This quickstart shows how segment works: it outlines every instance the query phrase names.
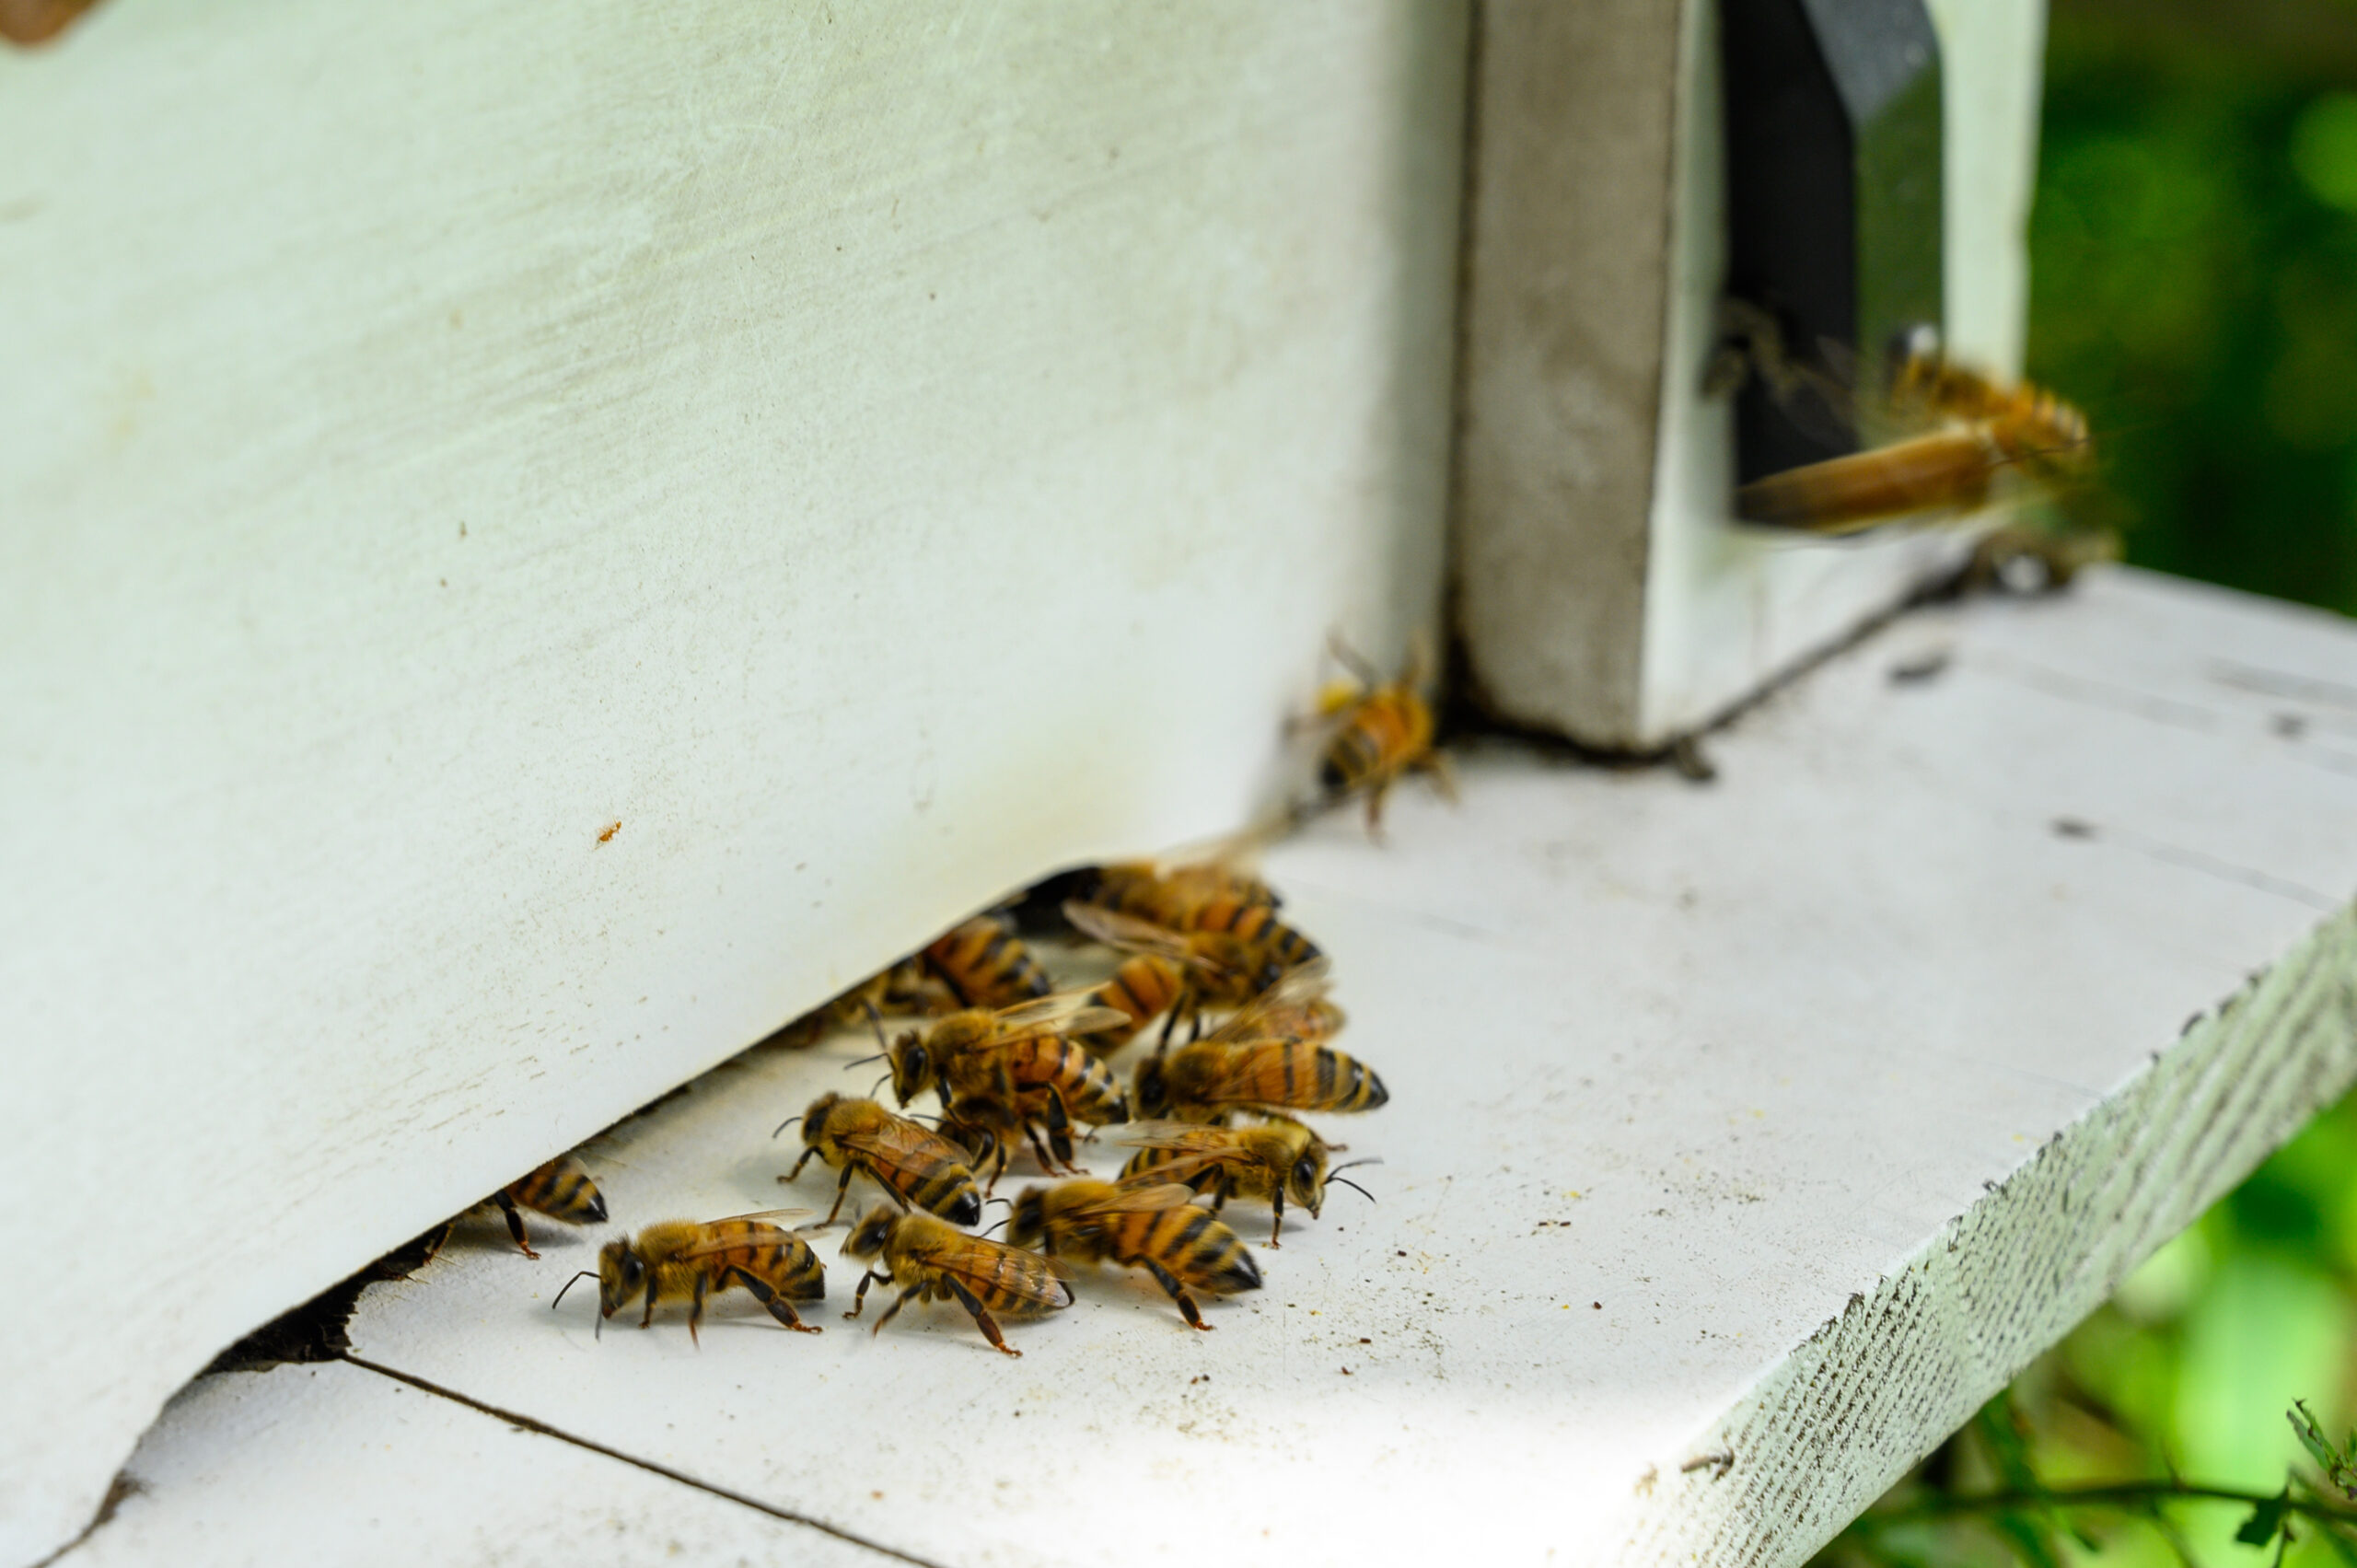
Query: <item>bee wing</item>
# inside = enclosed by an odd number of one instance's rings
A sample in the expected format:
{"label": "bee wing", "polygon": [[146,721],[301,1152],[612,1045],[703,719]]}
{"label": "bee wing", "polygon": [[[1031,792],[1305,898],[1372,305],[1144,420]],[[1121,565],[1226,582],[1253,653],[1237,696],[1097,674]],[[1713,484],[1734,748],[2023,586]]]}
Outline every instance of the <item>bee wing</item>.
{"label": "bee wing", "polygon": [[1207,1037],[1213,1041],[1229,1042],[1256,1037],[1264,1032],[1263,1021],[1279,1007],[1301,1005],[1320,998],[1331,985],[1331,962],[1322,956],[1287,969],[1278,981],[1233,1014]]}
{"label": "bee wing", "polygon": [[1144,1210],[1158,1210],[1182,1207],[1193,1202],[1198,1195],[1190,1187],[1169,1181],[1167,1173],[1160,1167],[1110,1183],[1111,1194],[1092,1202],[1074,1206],[1070,1212],[1076,1216],[1097,1216]]}
{"label": "bee wing", "polygon": [[1114,1009],[1095,1005],[1093,990],[1072,990],[1036,999],[993,1014],[993,1024],[1002,1034],[1021,1035],[1051,1028],[1058,1033],[1084,1033],[1129,1022],[1127,1016]]}
{"label": "bee wing", "polygon": [[1061,1271],[1045,1256],[981,1237],[959,1236],[927,1260],[939,1272],[957,1277],[987,1299],[986,1292],[998,1292],[1049,1307],[1065,1307],[1073,1298]]}
{"label": "bee wing", "polygon": [[726,1216],[721,1219],[704,1223],[711,1224],[720,1224],[737,1221],[762,1221],[775,1218],[807,1216],[815,1211],[806,1207],[785,1207]]}
{"label": "bee wing", "polygon": [[1186,1122],[1166,1121],[1132,1122],[1105,1134],[1107,1141],[1119,1145],[1172,1151],[1224,1150],[1232,1144],[1234,1137],[1232,1130]]}
{"label": "bee wing", "polygon": [[963,1166],[972,1157],[963,1149],[931,1130],[904,1119],[896,1119],[875,1131],[837,1134],[836,1141],[844,1147],[896,1160],[916,1150],[944,1155]]}
{"label": "bee wing", "polygon": [[1136,917],[1073,900],[1064,905],[1065,915],[1074,927],[1097,941],[1123,950],[1151,954],[1188,967],[1202,967],[1202,963],[1182,935],[1167,928]]}

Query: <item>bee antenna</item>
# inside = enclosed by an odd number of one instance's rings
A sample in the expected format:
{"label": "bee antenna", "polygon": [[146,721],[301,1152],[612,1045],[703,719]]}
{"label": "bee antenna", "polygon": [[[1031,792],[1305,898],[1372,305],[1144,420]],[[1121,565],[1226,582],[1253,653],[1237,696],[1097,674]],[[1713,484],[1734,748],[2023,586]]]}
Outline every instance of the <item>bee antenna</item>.
{"label": "bee antenna", "polygon": [[986,1238],[1008,1223],[1008,1218],[1003,1218],[979,1234],[981,1237]]}
{"label": "bee antenna", "polygon": [[1011,1201],[1004,1198],[993,1197],[986,1200],[985,1208],[990,1203],[996,1203],[1004,1204],[1011,1209],[1013,1205]]}
{"label": "bee antenna", "polygon": [[1329,1175],[1340,1170],[1384,1163],[1380,1156],[1366,1156],[1360,1159],[1335,1166],[1329,1167]]}
{"label": "bee antenna", "polygon": [[887,1052],[880,1052],[845,1063],[843,1070],[847,1071],[864,1065],[871,1063],[883,1059]]}
{"label": "bee antenna", "polygon": [[870,1098],[888,1083],[891,1081],[892,1075],[889,1072],[877,1079],[869,1091]]}
{"label": "bee antenna", "polygon": [[594,1278],[598,1276],[592,1271],[581,1271],[567,1280],[551,1305],[553,1311],[572,1284],[582,1278]]}
{"label": "bee antenna", "polygon": [[1329,1181],[1345,1186],[1358,1191],[1371,1202],[1378,1202],[1374,1195],[1362,1187],[1347,1179],[1334,1176],[1329,1173]]}
{"label": "bee antenna", "polygon": [[803,1120],[804,1116],[798,1115],[780,1123],[772,1135],[773,1139],[783,1132],[786,1127]]}
{"label": "bee antenna", "polygon": [[880,1011],[870,998],[862,997],[863,1004],[880,1047],[888,1053],[889,1045],[885,1034]]}

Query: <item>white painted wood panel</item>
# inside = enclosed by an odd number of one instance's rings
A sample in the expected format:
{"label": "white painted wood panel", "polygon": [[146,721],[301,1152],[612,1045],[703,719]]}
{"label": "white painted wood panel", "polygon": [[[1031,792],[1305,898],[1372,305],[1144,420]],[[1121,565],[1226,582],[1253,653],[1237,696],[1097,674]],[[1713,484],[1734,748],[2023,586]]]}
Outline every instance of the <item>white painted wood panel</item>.
{"label": "white painted wood panel", "polygon": [[[1267,1289],[1209,1310],[1216,1332],[1190,1333],[1150,1285],[1090,1274],[1068,1313],[1009,1331],[1025,1358],[1003,1360],[950,1308],[912,1308],[877,1340],[832,1318],[823,1337],[787,1335],[739,1305],[691,1346],[677,1319],[593,1338],[587,1303],[549,1299],[600,1237],[559,1236],[534,1265],[486,1225],[410,1282],[371,1288],[352,1330],[366,1357],[939,1563],[1093,1562],[1112,1539],[1141,1562],[1389,1560],[1483,1550],[1501,1561],[1794,1563],[2357,1073],[2357,633],[2340,620],[2131,573],[2101,572],[2064,601],[1985,602],[1914,614],[1762,704],[1714,744],[1717,784],[1555,763],[1501,748],[1469,758],[1460,810],[1404,791],[1385,848],[1336,817],[1271,857],[1292,912],[1335,956],[1351,1049],[1384,1073],[1391,1106],[1333,1127],[1372,1167],[1373,1209],[1345,1191],[1261,1258]],[[780,1194],[789,1148],[768,1135],[866,1047],[843,1040],[810,1054],[754,1053],[590,1145],[621,1225],[826,1199],[826,1179]],[[1945,651],[1945,673],[1901,685],[1888,672]],[[843,1308],[855,1270],[830,1262],[830,1309]]]}
{"label": "white painted wood panel", "polygon": [[[1480,699],[1498,714],[1599,746],[1647,751],[1701,727],[1961,563],[1968,544],[1952,531],[1893,528],[1845,541],[1809,540],[1735,523],[1732,401],[1701,396],[1725,280],[1724,169],[1716,1],[1603,0],[1573,8],[1496,4],[1484,8],[1477,79],[1457,552],[1464,644]],[[2006,376],[2018,374],[2027,287],[2024,226],[2033,182],[2044,13],[2042,0],[1933,5],[1945,70],[1945,256],[1948,344],[1961,359]]]}
{"label": "white painted wood panel", "polygon": [[1280,725],[1313,693],[1329,627],[1387,660],[1435,606],[1465,18],[1452,5],[845,10],[607,1],[496,16],[458,4],[246,6],[110,0],[50,48],[0,56],[0,269],[15,283],[0,341],[0,862],[7,892],[0,935],[0,1246],[29,1257],[64,1216],[115,1216],[167,1181],[169,1234],[200,1249],[168,1288],[90,1300],[83,1281],[45,1270],[0,1292],[0,1561],[36,1554],[76,1528],[164,1397],[226,1341],[783,1022],[864,970],[1051,865],[1225,828],[1281,787]]}

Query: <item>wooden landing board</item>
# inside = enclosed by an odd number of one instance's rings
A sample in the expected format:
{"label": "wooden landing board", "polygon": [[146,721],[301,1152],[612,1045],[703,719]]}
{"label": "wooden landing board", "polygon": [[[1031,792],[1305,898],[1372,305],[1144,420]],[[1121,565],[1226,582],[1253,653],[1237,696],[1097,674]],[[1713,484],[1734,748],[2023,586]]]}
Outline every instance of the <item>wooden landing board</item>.
{"label": "wooden landing board", "polygon": [[[1092,1562],[1114,1541],[1140,1562],[1394,1560],[1455,1555],[1476,1526],[1492,1558],[1593,1563],[1796,1562],[2357,1073],[2357,634],[2342,621],[2133,573],[2104,571],[2061,601],[1986,601],[1913,613],[1774,697],[1713,741],[1713,784],[1485,749],[1466,759],[1460,809],[1409,788],[1381,848],[1333,818],[1270,859],[1291,912],[1334,956],[1350,1048],[1385,1074],[1392,1105],[1329,1131],[1385,1164],[1360,1172],[1380,1203],[1343,1191],[1261,1260],[1267,1288],[1211,1309],[1215,1332],[1190,1333],[1150,1285],[1089,1275],[1070,1312],[1009,1331],[1024,1359],[996,1356],[953,1308],[913,1307],[877,1339],[832,1318],[823,1337],[788,1335],[739,1304],[708,1322],[698,1352],[677,1319],[593,1335],[589,1302],[548,1303],[600,1237],[553,1237],[531,1264],[492,1225],[471,1230],[412,1281],[370,1289],[351,1330],[371,1360],[936,1563]],[[829,1201],[830,1180],[776,1185],[791,1149],[769,1132],[822,1089],[869,1084],[842,1066],[870,1045],[743,1057],[588,1146],[619,1224]],[[830,1309],[846,1307],[856,1269],[830,1262]],[[518,1466],[482,1484],[533,1486]]]}

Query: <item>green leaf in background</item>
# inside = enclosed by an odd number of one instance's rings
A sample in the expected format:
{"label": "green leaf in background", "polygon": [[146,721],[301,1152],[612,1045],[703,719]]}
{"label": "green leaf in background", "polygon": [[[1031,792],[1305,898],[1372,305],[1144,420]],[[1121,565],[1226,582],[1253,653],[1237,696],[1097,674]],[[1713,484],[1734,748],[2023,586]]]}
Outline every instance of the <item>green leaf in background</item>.
{"label": "green leaf in background", "polygon": [[2282,1493],[2257,1506],[2234,1537],[2238,1543],[2259,1547],[2272,1543],[2282,1529],[2290,1509],[2290,1495],[2288,1486]]}

